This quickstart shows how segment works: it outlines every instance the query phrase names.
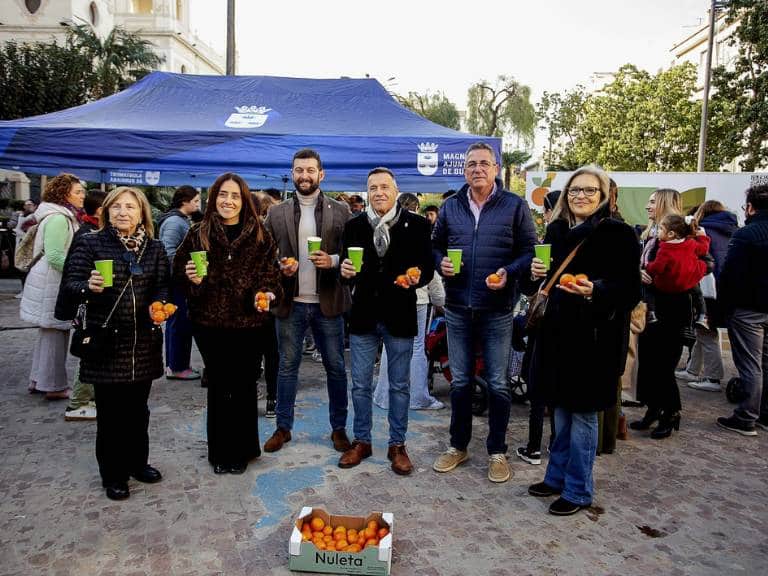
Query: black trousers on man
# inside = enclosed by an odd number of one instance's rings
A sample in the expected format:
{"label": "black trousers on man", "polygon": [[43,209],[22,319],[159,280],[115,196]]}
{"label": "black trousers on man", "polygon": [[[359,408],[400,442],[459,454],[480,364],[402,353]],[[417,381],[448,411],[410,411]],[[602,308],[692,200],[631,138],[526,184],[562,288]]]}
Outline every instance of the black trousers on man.
{"label": "black trousers on man", "polygon": [[149,443],[148,429],[150,412],[147,403],[152,381],[94,385],[97,416],[96,454],[103,486],[119,482],[127,482],[131,473],[142,470],[148,463]]}

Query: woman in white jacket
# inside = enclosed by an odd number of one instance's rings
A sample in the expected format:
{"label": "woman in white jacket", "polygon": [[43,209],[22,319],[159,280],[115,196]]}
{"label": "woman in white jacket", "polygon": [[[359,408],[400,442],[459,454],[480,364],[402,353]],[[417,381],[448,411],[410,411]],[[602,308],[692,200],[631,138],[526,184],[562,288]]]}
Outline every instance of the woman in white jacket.
{"label": "woman in white jacket", "polygon": [[31,393],[44,393],[49,400],[69,398],[68,381],[65,367],[71,322],[57,320],[53,315],[65,260],[75,232],[79,226],[77,215],[83,208],[85,191],[78,178],[70,174],[60,174],[49,181],[42,195],[42,201],[35,213],[37,224],[33,254],[35,261],[29,272],[24,287],[21,304],[20,318],[39,327],[38,338],[34,347],[29,387]]}

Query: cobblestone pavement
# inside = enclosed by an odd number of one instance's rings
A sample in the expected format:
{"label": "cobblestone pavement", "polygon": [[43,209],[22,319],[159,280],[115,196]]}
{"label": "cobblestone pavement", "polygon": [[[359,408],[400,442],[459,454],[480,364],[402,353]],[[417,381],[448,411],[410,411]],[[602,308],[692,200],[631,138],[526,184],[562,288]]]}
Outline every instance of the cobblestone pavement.
{"label": "cobblestone pavement", "polygon": [[[488,482],[484,443],[486,419],[476,419],[470,461],[451,473],[439,475],[431,470],[432,459],[446,446],[449,410],[410,413],[409,451],[417,467],[411,477],[396,477],[386,461],[386,413],[375,409],[374,456],[352,470],[340,470],[330,442],[321,365],[307,358],[303,361],[294,438],[281,452],[263,455],[241,476],[214,476],[207,462],[204,431],[205,393],[196,382],[156,381],[151,394],[150,461],[164,473],[164,481],[153,486],[130,482],[131,499],[118,503],[106,499],[100,484],[94,453],[95,423],[64,422],[64,405],[27,394],[26,385],[35,329],[24,329],[18,317],[17,285],[0,280],[0,539],[0,575],[288,575],[287,542],[293,516],[305,505],[319,505],[338,513],[365,514],[373,510],[392,511],[395,517],[393,575],[645,574],[764,574],[768,563],[768,488],[766,482],[768,433],[750,439],[716,428],[714,418],[730,412],[725,396],[683,388],[684,409],[681,431],[666,441],[653,441],[636,432],[613,454],[598,457],[595,467],[596,497],[593,508],[572,517],[558,518],[545,513],[549,501],[527,496],[526,487],[543,478],[544,467],[525,464],[511,453],[527,436],[527,407],[514,405],[508,436],[513,479],[501,485]],[[262,443],[273,430],[274,422],[264,419],[261,403],[259,413]],[[436,394],[448,402],[446,383],[440,379]],[[630,408],[627,415],[637,418],[641,409]]]}

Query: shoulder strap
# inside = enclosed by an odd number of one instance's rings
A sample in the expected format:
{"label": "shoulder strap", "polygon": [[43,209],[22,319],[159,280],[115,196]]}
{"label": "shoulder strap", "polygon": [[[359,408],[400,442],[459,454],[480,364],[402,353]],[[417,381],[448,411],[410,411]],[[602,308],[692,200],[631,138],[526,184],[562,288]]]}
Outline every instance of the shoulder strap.
{"label": "shoulder strap", "polygon": [[106,328],[114,313],[127,288],[127,286],[131,283],[133,274],[131,274],[122,289],[112,308],[104,322],[102,323],[102,327]]}
{"label": "shoulder strap", "polygon": [[547,295],[561,274],[574,257],[584,241],[582,240],[570,253],[565,259],[560,266],[552,276],[545,286],[541,292],[546,295]]}

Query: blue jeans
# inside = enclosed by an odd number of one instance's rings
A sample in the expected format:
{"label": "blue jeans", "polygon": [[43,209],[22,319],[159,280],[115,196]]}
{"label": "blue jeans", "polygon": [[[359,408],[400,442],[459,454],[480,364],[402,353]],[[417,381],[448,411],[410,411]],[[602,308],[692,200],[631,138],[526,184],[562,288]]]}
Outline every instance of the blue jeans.
{"label": "blue jeans", "polygon": [[302,359],[304,336],[307,328],[311,328],[315,343],[320,352],[326,373],[329,402],[329,417],[332,430],[345,429],[348,409],[347,386],[344,357],[344,329],[342,316],[327,317],[322,314],[319,304],[311,304],[294,302],[291,313],[286,319],[277,319],[278,345],[280,357],[277,381],[276,423],[278,428],[291,430],[294,422],[294,411],[298,382],[299,367]]}
{"label": "blue jeans", "polygon": [[178,288],[174,287],[171,296],[171,300],[178,308],[174,314],[166,321],[165,338],[166,364],[172,372],[181,372],[190,368],[190,364],[192,345],[192,326],[188,314],[186,299],[183,292]]}
{"label": "blue jeans", "polygon": [[449,360],[452,377],[450,394],[452,407],[450,429],[450,445],[465,452],[471,439],[472,427],[472,398],[474,386],[474,370],[476,358],[476,348],[480,346],[484,363],[484,377],[488,387],[489,414],[488,419],[489,431],[486,443],[488,454],[503,454],[507,452],[506,436],[510,412],[511,398],[507,377],[507,371],[511,344],[513,315],[511,311],[474,311],[467,309],[446,308],[446,316]]}
{"label": "blue jeans", "polygon": [[350,342],[352,389],[352,398],[354,409],[354,438],[360,442],[371,443],[372,415],[373,373],[379,345],[382,339],[389,359],[389,400],[388,417],[390,437],[389,446],[404,444],[408,421],[408,413],[410,397],[410,362],[413,351],[413,337],[397,337],[391,336],[383,324],[379,323],[375,332],[363,334],[350,334]]}
{"label": "blue jeans", "polygon": [[745,395],[734,412],[735,416],[745,422],[753,422],[757,419],[766,420],[768,416],[768,314],[744,309],[735,309],[728,319],[728,331],[734,364],[738,372]]}
{"label": "blue jeans", "polygon": [[578,505],[588,505],[592,503],[593,493],[593,468],[598,442],[598,412],[574,413],[557,406],[554,413],[555,427],[555,438],[550,450],[550,457],[544,480],[548,486],[561,490],[563,499]]}

